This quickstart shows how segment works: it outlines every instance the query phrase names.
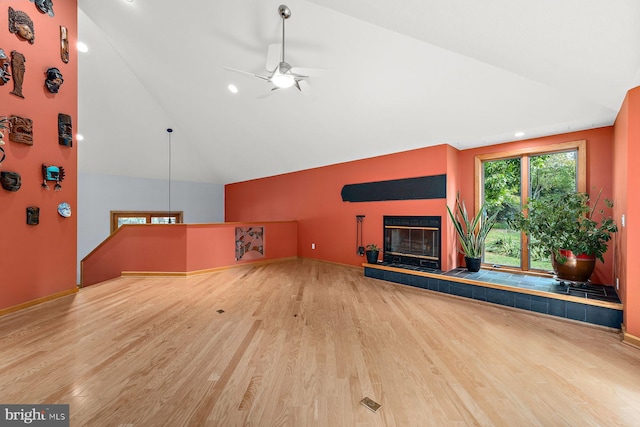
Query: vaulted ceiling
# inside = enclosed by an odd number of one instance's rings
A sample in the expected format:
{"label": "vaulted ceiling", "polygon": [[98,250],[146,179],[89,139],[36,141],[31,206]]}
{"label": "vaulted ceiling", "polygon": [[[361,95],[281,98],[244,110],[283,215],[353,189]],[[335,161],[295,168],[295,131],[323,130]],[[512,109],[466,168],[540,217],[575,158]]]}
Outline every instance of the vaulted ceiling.
{"label": "vaulted ceiling", "polygon": [[[270,82],[223,69],[227,66],[266,76],[267,45],[281,41],[281,21],[277,7],[285,0],[132,0],[79,0],[79,38],[90,47],[79,59],[79,131],[86,138],[79,143],[79,171],[149,178],[180,180],[223,184],[444,143],[461,149],[613,124],[627,90],[640,84],[640,3],[636,0],[407,0],[396,2],[377,0],[287,0],[292,16],[286,22],[286,59],[292,66],[322,68],[326,71],[308,80],[314,92],[308,96],[294,88],[272,91]],[[238,87],[236,95],[227,90],[230,83]]]}

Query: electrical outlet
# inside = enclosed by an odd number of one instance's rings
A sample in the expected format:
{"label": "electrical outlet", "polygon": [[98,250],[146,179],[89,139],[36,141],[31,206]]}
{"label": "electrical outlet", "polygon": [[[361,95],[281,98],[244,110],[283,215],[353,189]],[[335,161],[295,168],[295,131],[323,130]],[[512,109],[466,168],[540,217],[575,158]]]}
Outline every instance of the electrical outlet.
{"label": "electrical outlet", "polygon": [[616,290],[619,290],[619,278],[616,278]]}
{"label": "electrical outlet", "polygon": [[315,250],[315,243],[312,243],[311,245],[311,249],[314,250]]}
{"label": "electrical outlet", "polygon": [[621,223],[622,227],[625,227],[626,223],[625,225],[626,220],[625,222],[625,216],[626,215],[622,214],[621,219]]}

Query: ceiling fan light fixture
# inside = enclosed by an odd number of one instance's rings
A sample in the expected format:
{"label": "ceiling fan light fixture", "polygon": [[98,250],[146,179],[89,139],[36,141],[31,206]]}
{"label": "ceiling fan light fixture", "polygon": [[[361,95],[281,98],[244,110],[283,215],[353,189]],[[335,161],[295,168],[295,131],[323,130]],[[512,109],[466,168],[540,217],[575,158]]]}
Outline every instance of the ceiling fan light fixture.
{"label": "ceiling fan light fixture", "polygon": [[279,73],[274,75],[271,79],[272,83],[279,88],[283,88],[282,89],[291,87],[295,84],[295,80],[293,76],[286,74],[279,74]]}

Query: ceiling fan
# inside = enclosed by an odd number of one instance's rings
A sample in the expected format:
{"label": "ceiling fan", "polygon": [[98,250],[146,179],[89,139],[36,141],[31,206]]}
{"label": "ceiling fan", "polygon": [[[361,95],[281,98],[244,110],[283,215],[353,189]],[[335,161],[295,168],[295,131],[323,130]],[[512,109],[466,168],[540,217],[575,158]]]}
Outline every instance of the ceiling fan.
{"label": "ceiling fan", "polygon": [[300,91],[307,94],[311,88],[306,80],[313,74],[314,69],[307,68],[293,67],[285,61],[285,20],[291,17],[291,10],[285,5],[278,6],[278,12],[282,20],[282,44],[269,44],[267,55],[266,68],[269,74],[265,76],[228,67],[223,67],[227,70],[236,72],[256,77],[269,82],[273,84],[272,91],[289,88],[294,86]]}

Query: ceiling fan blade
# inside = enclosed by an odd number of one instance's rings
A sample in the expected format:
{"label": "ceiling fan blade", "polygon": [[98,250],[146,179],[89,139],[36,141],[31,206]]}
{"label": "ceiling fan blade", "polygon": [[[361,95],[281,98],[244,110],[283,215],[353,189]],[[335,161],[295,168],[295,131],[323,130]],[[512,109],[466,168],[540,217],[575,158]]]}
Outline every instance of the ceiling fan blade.
{"label": "ceiling fan blade", "polygon": [[270,78],[268,77],[262,76],[252,73],[236,69],[228,67],[223,67],[224,69],[235,72],[251,76],[259,78],[266,81],[270,81]]}
{"label": "ceiling fan blade", "polygon": [[262,95],[255,97],[258,99],[263,99],[268,97],[272,94],[277,90],[280,89],[277,87],[273,87],[270,91]]}
{"label": "ceiling fan blade", "polygon": [[281,48],[281,44],[270,44],[268,47],[267,57],[266,64],[266,68],[269,72],[273,72],[278,66],[280,62]]}
{"label": "ceiling fan blade", "polygon": [[289,70],[293,73],[298,75],[313,76],[320,76],[325,75],[328,73],[329,69],[320,68],[298,67],[293,67]]}
{"label": "ceiling fan blade", "polygon": [[314,97],[314,92],[312,89],[311,85],[305,80],[299,80],[301,81],[296,81],[296,85],[295,85],[298,89],[299,91],[308,96]]}

